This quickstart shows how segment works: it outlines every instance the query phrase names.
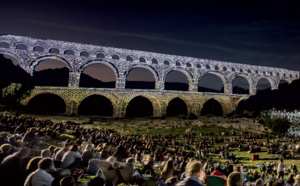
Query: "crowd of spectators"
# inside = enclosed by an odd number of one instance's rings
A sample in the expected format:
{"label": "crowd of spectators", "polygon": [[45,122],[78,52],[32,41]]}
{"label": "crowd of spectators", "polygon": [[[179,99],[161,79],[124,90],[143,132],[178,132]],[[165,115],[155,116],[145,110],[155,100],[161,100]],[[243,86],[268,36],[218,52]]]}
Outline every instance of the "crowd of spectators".
{"label": "crowd of spectators", "polygon": [[[50,120],[41,120],[16,114],[7,116],[0,114],[0,183],[4,185],[28,186],[51,185],[58,186],[75,185],[77,181],[83,174],[96,176],[89,184],[108,185],[114,185],[119,183],[136,184],[142,185],[146,181],[157,182],[161,185],[221,185],[225,183],[229,186],[259,185],[285,185],[289,186],[300,185],[300,178],[296,164],[286,166],[282,159],[287,158],[295,159],[296,140],[291,137],[289,146],[281,142],[282,138],[265,134],[252,135],[235,131],[230,134],[224,132],[217,137],[211,136],[207,137],[193,133],[185,134],[180,140],[178,135],[123,135],[110,130],[98,128],[85,128],[81,125],[73,123],[55,123]],[[261,171],[251,171],[251,167],[244,166],[236,155],[228,149],[235,148],[239,151],[246,151],[253,154],[251,161],[259,160],[259,153],[262,147],[266,147],[268,153],[276,153],[280,155],[280,160],[259,165]],[[223,163],[209,160],[212,153],[224,160]],[[214,148],[214,144],[225,144]],[[289,173],[288,177],[284,180],[284,175]],[[137,162],[141,162],[142,166],[138,167]]]}

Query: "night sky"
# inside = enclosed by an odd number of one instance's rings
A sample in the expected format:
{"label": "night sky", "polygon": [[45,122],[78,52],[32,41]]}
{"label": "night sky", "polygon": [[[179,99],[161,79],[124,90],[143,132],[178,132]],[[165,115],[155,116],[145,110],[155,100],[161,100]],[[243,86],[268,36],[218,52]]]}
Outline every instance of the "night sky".
{"label": "night sky", "polygon": [[296,0],[218,0],[193,1],[185,0],[109,0],[105,1],[97,0],[67,1],[60,0],[24,1],[11,1],[0,2],[0,33],[25,36],[44,39],[51,39],[130,49],[202,58],[247,64],[284,68],[300,71],[300,7]]}

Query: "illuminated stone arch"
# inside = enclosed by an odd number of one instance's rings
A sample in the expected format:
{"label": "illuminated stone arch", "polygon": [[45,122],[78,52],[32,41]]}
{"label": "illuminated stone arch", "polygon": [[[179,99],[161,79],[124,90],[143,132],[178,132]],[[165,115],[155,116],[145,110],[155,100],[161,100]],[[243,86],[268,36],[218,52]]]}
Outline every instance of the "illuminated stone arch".
{"label": "illuminated stone arch", "polygon": [[125,113],[130,102],[135,98],[140,96],[145,98],[149,100],[152,104],[153,112],[153,117],[160,117],[161,115],[161,107],[162,107],[159,99],[154,95],[152,95],[148,93],[138,93],[127,96],[125,94],[124,101],[124,109],[123,107],[124,113],[124,117],[126,113]]}
{"label": "illuminated stone arch", "polygon": [[87,98],[91,96],[101,96],[106,98],[111,102],[113,109],[113,116],[116,117],[118,113],[117,114],[118,110],[117,109],[118,105],[118,101],[116,97],[108,93],[107,94],[101,93],[90,93],[92,94],[88,94],[84,96],[77,100],[73,100],[77,103],[78,107],[79,109],[79,107],[82,102],[83,101]]}
{"label": "illuminated stone arch", "polygon": [[173,94],[175,95],[168,96],[168,98],[164,101],[165,103],[165,110],[164,108],[163,112],[166,116],[167,110],[167,108],[170,102],[176,98],[178,98],[182,100],[186,104],[187,108],[187,115],[190,115],[188,114],[194,113],[194,100],[189,96],[179,95]]}
{"label": "illuminated stone arch", "polygon": [[228,82],[225,75],[222,73],[215,71],[207,71],[203,73],[200,76],[199,75],[197,80],[196,78],[197,86],[198,84],[205,75],[210,74],[215,75],[220,78],[223,84],[224,89],[225,93],[227,91],[229,91],[230,87],[232,90],[231,86],[229,86]]}
{"label": "illuminated stone arch", "polygon": [[257,86],[259,81],[263,79],[265,79],[269,82],[271,86],[271,90],[277,89],[278,87],[279,82],[278,82],[272,78],[265,76],[261,76],[257,77],[254,79],[253,88],[254,86],[257,91]]}
{"label": "illuminated stone arch", "polygon": [[84,71],[85,68],[91,65],[96,64],[103,64],[111,68],[113,71],[116,78],[116,82],[118,77],[119,78],[120,75],[119,72],[118,68],[112,63],[110,61],[98,59],[94,59],[96,60],[92,60],[88,61],[81,66],[80,66],[78,70],[79,70],[80,73]]}
{"label": "illuminated stone arch", "polygon": [[69,72],[73,72],[72,65],[65,59],[59,56],[53,55],[48,55],[44,56],[41,56],[33,60],[29,63],[29,66],[31,70],[31,75],[33,75],[34,70],[37,65],[41,62],[45,60],[50,60],[52,59],[60,61],[66,64],[66,65],[69,70]]}
{"label": "illuminated stone arch", "polygon": [[[18,64],[23,68],[25,68],[25,63],[24,65],[23,57],[22,59],[18,54],[8,51],[2,50],[0,48],[0,54],[7,55],[12,57],[18,60]],[[27,69],[23,69],[25,70]]]}
{"label": "illuminated stone arch", "polygon": [[249,90],[249,94],[252,95],[253,95],[253,83],[254,83],[252,78],[250,78],[252,77],[244,73],[234,73],[236,74],[232,74],[234,75],[230,77],[232,86],[234,82],[237,77],[241,77],[245,78],[248,83],[249,87],[248,86]]}
{"label": "illuminated stone arch", "polygon": [[64,101],[64,102],[66,106],[68,101],[66,97],[56,92],[52,91],[40,91],[38,92],[32,92],[29,97],[28,97],[24,100],[22,100],[22,104],[26,106],[27,106],[30,101],[31,100],[35,97],[39,95],[46,94],[50,94],[55,95],[59,97]]}
{"label": "illuminated stone arch", "polygon": [[155,81],[155,86],[156,88],[159,80],[160,82],[160,78],[159,74],[152,66],[144,64],[137,64],[129,66],[127,70],[125,71],[124,75],[126,78],[127,80],[127,77],[130,71],[136,68],[143,68],[148,70],[153,74]]}
{"label": "illuminated stone arch", "polygon": [[221,107],[222,111],[222,114],[225,115],[226,115],[234,111],[235,109],[235,104],[233,104],[231,99],[228,97],[222,96],[220,97],[211,97],[205,100],[201,109],[201,113],[202,112],[205,105],[208,101],[213,100],[219,103]]}
{"label": "illuminated stone arch", "polygon": [[181,72],[187,77],[189,86],[189,90],[191,90],[193,87],[193,76],[190,72],[183,68],[179,67],[172,67],[174,68],[170,68],[163,74],[163,78],[162,79],[164,84],[166,83],[166,79],[169,73],[173,71],[177,71]]}

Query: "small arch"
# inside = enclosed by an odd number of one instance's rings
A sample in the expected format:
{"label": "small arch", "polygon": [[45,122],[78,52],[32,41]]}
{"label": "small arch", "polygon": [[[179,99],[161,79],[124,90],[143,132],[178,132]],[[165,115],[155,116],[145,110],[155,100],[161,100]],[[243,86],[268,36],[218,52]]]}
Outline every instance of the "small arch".
{"label": "small arch", "polygon": [[27,46],[24,44],[17,44],[16,47],[16,49],[25,50],[27,50]]}
{"label": "small arch", "polygon": [[206,65],[206,69],[210,69],[212,68],[208,65]]}
{"label": "small arch", "polygon": [[186,116],[188,112],[187,104],[181,99],[177,97],[177,98],[172,99],[168,104],[166,112],[166,116],[169,117],[174,117],[174,116],[176,117],[180,115],[184,115]]}
{"label": "small arch", "polygon": [[259,74],[259,71],[257,70],[254,72],[257,74]]}
{"label": "small arch", "polygon": [[188,68],[192,67],[192,65],[189,61],[186,65]]}
{"label": "small arch", "polygon": [[170,64],[170,62],[166,60],[164,61],[164,65],[169,66]]}
{"label": "small arch", "polygon": [[227,71],[228,70],[227,67],[223,67],[223,71]]}
{"label": "small arch", "polygon": [[40,46],[35,46],[34,48],[33,46],[33,51],[42,52],[46,51],[45,50],[44,47]]}
{"label": "small arch", "polygon": [[242,69],[240,69],[240,73],[243,73],[245,71]]}
{"label": "small arch", "polygon": [[127,61],[133,62],[134,60],[135,59],[131,56],[127,56],[126,58],[126,62]]}
{"label": "small arch", "polygon": [[27,105],[27,109],[31,112],[36,113],[51,114],[55,113],[56,114],[61,113],[61,114],[66,112],[66,106],[65,102],[61,96],[51,93],[41,93],[37,95],[36,95],[32,98],[30,100],[28,104]]}
{"label": "small arch", "polygon": [[138,60],[142,63],[146,63],[146,58],[142,57]]}
{"label": "small arch", "polygon": [[158,64],[158,60],[154,58],[152,60],[152,64]]}
{"label": "small arch", "polygon": [[51,48],[50,50],[49,48],[49,53],[52,53],[59,54],[60,52],[61,51],[57,48]]}
{"label": "small arch", "polygon": [[201,67],[201,65],[199,64],[197,64],[197,68],[200,69]]}
{"label": "small arch", "polygon": [[95,94],[87,97],[83,100],[81,102],[78,108],[78,114],[83,115],[89,115],[108,116],[113,116],[113,105],[111,101],[106,97],[101,95],[95,95]]}
{"label": "small arch", "polygon": [[252,73],[252,72],[249,68],[247,72],[250,74]]}
{"label": "small arch", "polygon": [[219,67],[217,66],[215,66],[215,70],[219,70]]}
{"label": "small arch", "polygon": [[134,98],[133,98],[128,104],[126,108],[126,112],[125,117],[149,117],[153,116],[153,106],[151,101],[147,98],[143,96],[138,96]]}
{"label": "small arch", "polygon": [[74,55],[74,51],[69,49],[67,50],[65,50],[64,53],[66,55]]}
{"label": "small arch", "polygon": [[102,53],[97,53],[97,57],[96,55],[97,58],[102,58],[102,59],[106,58],[106,55],[105,54],[101,52]]}
{"label": "small arch", "polygon": [[235,72],[235,68],[231,68],[231,71],[234,72]]}
{"label": "small arch", "polygon": [[181,63],[178,61],[176,61],[176,66],[179,67],[181,66]]}
{"label": "small arch", "polygon": [[0,42],[0,48],[9,48],[9,43],[5,42]]}
{"label": "small arch", "polygon": [[80,54],[80,56],[87,57],[89,57],[89,53],[86,51],[82,51]]}
{"label": "small arch", "polygon": [[114,55],[112,55],[112,59],[117,60],[121,59],[120,58],[120,56],[116,54]]}
{"label": "small arch", "polygon": [[217,116],[221,116],[223,115],[223,111],[222,107],[220,103],[214,99],[211,99],[204,103],[203,107],[201,111],[201,115],[204,116],[213,115]]}

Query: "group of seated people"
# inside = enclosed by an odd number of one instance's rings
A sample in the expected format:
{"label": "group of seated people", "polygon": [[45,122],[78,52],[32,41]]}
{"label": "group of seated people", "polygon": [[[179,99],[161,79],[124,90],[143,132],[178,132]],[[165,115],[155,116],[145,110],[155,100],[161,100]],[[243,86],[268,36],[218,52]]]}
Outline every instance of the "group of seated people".
{"label": "group of seated people", "polygon": [[[97,128],[92,128],[86,129],[79,125],[71,124],[54,123],[49,120],[41,120],[17,116],[6,116],[0,115],[0,151],[0,181],[6,185],[30,185],[34,186],[39,185],[74,185],[83,173],[91,175],[98,175],[97,178],[104,176],[106,184],[126,183],[131,184],[141,184],[148,176],[155,181],[159,181],[160,185],[204,185],[216,180],[223,184],[234,185],[256,182],[267,184],[271,181],[274,183],[288,185],[287,180],[281,180],[263,175],[259,176],[257,172],[248,171],[243,165],[239,164],[238,159],[234,154],[229,155],[228,148],[219,148],[218,152],[226,152],[222,155],[229,161],[222,168],[222,164],[203,160],[207,159],[206,154],[211,152],[208,141],[218,142],[223,140],[203,138],[199,141],[189,140],[190,146],[195,143],[199,156],[192,152],[187,152],[182,149],[186,146],[182,143],[175,142],[174,136],[150,135],[122,135],[109,130]],[[297,183],[297,167],[291,165],[292,174],[290,179]],[[63,134],[69,134],[76,137],[73,139],[68,139]],[[49,140],[54,142],[56,146],[49,145]],[[136,162],[141,162],[142,166],[138,167]],[[192,138],[193,135],[187,135],[186,138]],[[272,171],[269,176],[275,173]]]}

